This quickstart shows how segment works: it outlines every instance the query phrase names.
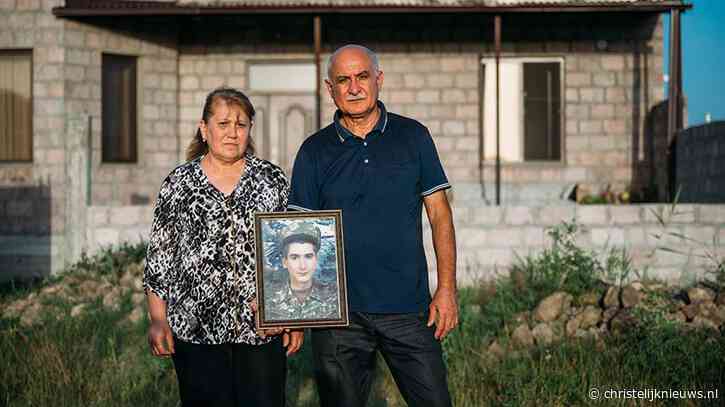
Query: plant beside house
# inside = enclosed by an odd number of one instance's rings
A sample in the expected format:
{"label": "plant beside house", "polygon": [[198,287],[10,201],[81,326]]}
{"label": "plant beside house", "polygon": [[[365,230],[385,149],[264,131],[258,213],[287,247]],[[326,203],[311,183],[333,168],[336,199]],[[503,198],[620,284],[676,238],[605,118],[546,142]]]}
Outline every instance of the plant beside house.
{"label": "plant beside house", "polygon": [[591,191],[588,187],[581,185],[577,185],[575,193],[575,198],[577,203],[586,205],[597,204],[630,204],[632,201],[632,195],[628,189],[625,189],[617,191],[609,184],[607,184],[598,192]]}

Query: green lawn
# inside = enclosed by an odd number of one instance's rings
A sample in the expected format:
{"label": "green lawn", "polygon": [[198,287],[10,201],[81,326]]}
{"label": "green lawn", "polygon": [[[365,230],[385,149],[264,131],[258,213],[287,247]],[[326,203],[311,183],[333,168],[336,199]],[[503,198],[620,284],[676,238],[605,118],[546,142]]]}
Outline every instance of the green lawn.
{"label": "green lawn", "polygon": [[[507,351],[502,359],[493,358],[486,350],[494,338],[505,346],[515,313],[528,309],[554,290],[583,291],[597,284],[597,279],[586,275],[595,273],[598,266],[586,252],[559,246],[535,258],[522,259],[510,278],[460,291],[461,325],[443,342],[451,389],[455,406],[534,406],[637,405],[658,406],[723,405],[725,386],[725,342],[720,335],[694,330],[683,331],[677,324],[657,323],[631,329],[620,336],[607,336],[602,341],[571,339],[547,346]],[[73,304],[60,299],[44,300],[50,311],[31,327],[20,326],[18,318],[0,319],[0,406],[176,406],[179,400],[171,361],[153,358],[147,350],[146,336],[147,319],[132,324],[125,319],[134,306],[129,295],[124,296],[119,310],[104,308],[99,297],[81,317],[69,317]],[[143,257],[143,246],[138,245],[105,252],[93,258],[85,258],[63,276],[30,288],[4,287],[0,292],[0,308],[12,301],[40,291],[43,287],[73,276],[87,278],[116,278],[125,268]],[[665,399],[638,402],[624,399],[595,402],[588,397],[592,388],[599,390],[602,398],[606,389],[719,390],[720,400],[679,400]],[[301,352],[289,360],[288,395],[290,406],[316,406],[317,402],[309,347],[306,343]],[[383,362],[380,369],[369,406],[405,406]]]}

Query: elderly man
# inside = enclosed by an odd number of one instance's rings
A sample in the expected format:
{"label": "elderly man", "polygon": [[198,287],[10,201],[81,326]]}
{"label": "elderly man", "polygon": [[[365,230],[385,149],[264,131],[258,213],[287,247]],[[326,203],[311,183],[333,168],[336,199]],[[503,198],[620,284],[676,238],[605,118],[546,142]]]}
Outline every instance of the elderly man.
{"label": "elderly man", "polygon": [[288,273],[288,278],[281,287],[277,287],[266,303],[265,311],[269,320],[289,320],[339,318],[339,310],[336,289],[330,285],[322,284],[314,278],[318,263],[318,253],[320,248],[321,238],[320,230],[315,226],[307,222],[302,222],[285,227],[282,231],[279,244],[282,255],[282,264]]}
{"label": "elderly man", "polygon": [[[378,97],[384,77],[375,54],[367,48],[356,45],[347,45],[335,51],[328,62],[327,88],[338,109],[333,123],[306,139],[298,153],[292,174],[292,190],[288,208],[296,210],[342,209],[350,317],[350,327],[312,330],[312,339],[316,376],[322,406],[364,406],[369,395],[378,351],[382,353],[404,398],[410,406],[447,406],[451,405],[440,342],[458,323],[455,272],[456,256],[454,231],[451,212],[444,190],[450,187],[428,130],[417,121],[388,112]],[[429,292],[427,266],[422,240],[421,213],[424,205],[430,222],[437,263],[438,285],[432,300]]]}

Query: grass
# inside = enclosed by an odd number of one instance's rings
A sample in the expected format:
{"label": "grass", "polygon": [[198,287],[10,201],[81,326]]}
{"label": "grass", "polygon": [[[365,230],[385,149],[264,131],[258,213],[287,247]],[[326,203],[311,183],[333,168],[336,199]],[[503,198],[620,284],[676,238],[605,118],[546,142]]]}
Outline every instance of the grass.
{"label": "grass", "polygon": [[[444,355],[448,368],[450,390],[456,406],[577,406],[594,404],[588,395],[591,389],[634,389],[719,390],[722,399],[725,381],[725,342],[721,337],[694,330],[684,331],[677,324],[657,323],[633,329],[622,335],[606,337],[604,341],[574,340],[523,351],[511,351],[501,360],[490,357],[485,350],[494,338],[505,345],[507,326],[517,313],[530,309],[542,298],[554,291],[564,289],[574,294],[584,293],[599,286],[600,276],[629,272],[625,252],[613,252],[602,256],[579,249],[571,238],[576,230],[564,225],[554,230],[552,247],[538,255],[521,259],[513,269],[510,277],[460,291],[461,325],[444,342]],[[132,325],[124,319],[133,307],[129,298],[125,298],[119,310],[102,308],[99,300],[88,314],[77,318],[68,317],[71,305],[55,300],[57,312],[30,328],[20,326],[17,320],[0,319],[0,406],[177,406],[178,400],[174,371],[170,360],[153,358],[148,351],[146,341],[146,319]],[[309,343],[305,343],[300,353],[288,361],[288,405],[310,407],[319,405],[313,378]],[[127,245],[81,261],[56,280],[75,275],[117,275],[129,264],[143,258],[143,245]],[[405,406],[384,363],[380,359],[378,376],[368,406]],[[678,400],[664,399],[638,403],[631,400],[604,400],[597,405],[616,406],[634,405],[667,406],[722,405],[722,400]],[[9,300],[41,290],[48,281],[28,287],[3,288],[0,292],[0,307]]]}

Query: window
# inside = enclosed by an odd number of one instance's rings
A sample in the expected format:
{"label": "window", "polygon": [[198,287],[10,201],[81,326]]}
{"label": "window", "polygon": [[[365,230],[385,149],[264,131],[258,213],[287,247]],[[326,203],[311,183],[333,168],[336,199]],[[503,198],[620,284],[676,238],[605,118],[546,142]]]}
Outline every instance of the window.
{"label": "window", "polygon": [[0,161],[32,161],[32,135],[33,131],[32,114],[32,50],[10,50],[8,51],[0,51]]}
{"label": "window", "polygon": [[137,67],[137,57],[106,54],[102,54],[102,162],[136,162],[137,158]]}
{"label": "window", "polygon": [[[561,61],[556,59],[526,58],[508,58],[500,60],[500,158],[505,162],[540,161],[560,161],[562,157],[561,130],[562,126],[561,69]],[[486,160],[494,160],[496,155],[496,91],[495,60],[487,59],[482,60],[484,77],[484,151]]]}
{"label": "window", "polygon": [[256,62],[249,65],[249,90],[259,92],[314,92],[316,85],[316,68],[313,63],[297,62],[282,62],[278,63],[270,62]]}

